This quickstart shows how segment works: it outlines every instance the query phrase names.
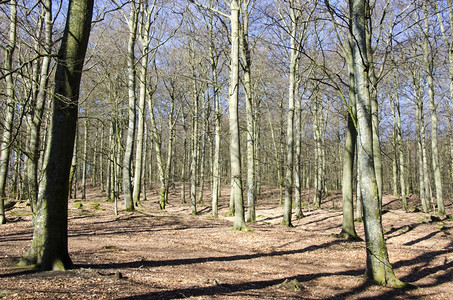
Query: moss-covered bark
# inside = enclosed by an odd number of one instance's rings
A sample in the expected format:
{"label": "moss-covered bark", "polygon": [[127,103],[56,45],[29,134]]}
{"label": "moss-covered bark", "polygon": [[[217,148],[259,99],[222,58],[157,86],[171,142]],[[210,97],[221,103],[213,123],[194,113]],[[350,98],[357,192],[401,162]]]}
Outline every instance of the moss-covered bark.
{"label": "moss-covered bark", "polygon": [[53,104],[53,111],[49,147],[43,192],[38,201],[34,232],[31,247],[22,260],[21,264],[35,264],[40,265],[42,270],[64,270],[73,267],[68,251],[68,211],[69,175],[73,152],[78,112],[78,105],[79,89],[85,55],[90,31],[93,6],[93,0],[74,0],[69,2],[66,25],[59,53],[55,78],[55,84]]}
{"label": "moss-covered bark", "polygon": [[366,277],[384,286],[402,287],[406,285],[398,279],[397,279],[390,264],[382,227],[378,186],[373,157],[373,136],[371,112],[371,102],[369,90],[369,81],[366,39],[366,26],[365,0],[350,0],[351,25],[351,29],[353,36],[353,60],[355,83],[357,99],[358,149],[358,161],[359,177],[363,207],[363,214],[366,244],[366,252],[367,256],[366,267]]}
{"label": "moss-covered bark", "polygon": [[357,120],[356,111],[356,99],[354,79],[354,75],[351,52],[349,52],[347,57],[350,74],[349,83],[350,83],[349,92],[349,99],[348,120],[346,132],[343,166],[342,191],[343,203],[343,218],[342,229],[339,236],[343,238],[355,240],[359,238],[355,230],[354,221],[353,191],[354,181],[354,161],[356,154],[357,137],[356,118]]}

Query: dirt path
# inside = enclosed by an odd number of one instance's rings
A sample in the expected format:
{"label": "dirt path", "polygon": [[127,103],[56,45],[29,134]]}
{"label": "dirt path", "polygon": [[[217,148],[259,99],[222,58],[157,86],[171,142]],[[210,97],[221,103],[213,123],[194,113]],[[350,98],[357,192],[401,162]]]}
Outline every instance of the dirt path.
{"label": "dirt path", "polygon": [[[250,225],[252,232],[238,232],[231,230],[233,219],[224,217],[229,196],[224,191],[219,212],[221,217],[215,220],[209,217],[210,207],[200,205],[200,216],[191,216],[189,204],[179,204],[176,194],[171,196],[166,212],[158,211],[157,195],[151,195],[137,213],[121,212],[119,216],[113,216],[113,204],[105,202],[100,194],[92,190],[87,201],[79,202],[70,201],[69,238],[70,255],[78,268],[67,272],[39,272],[16,268],[15,264],[28,248],[32,234],[28,208],[18,205],[7,213],[11,221],[0,228],[0,296],[9,299],[170,299],[178,298],[225,299],[234,297],[238,299],[264,299],[387,298],[453,299],[453,220],[430,222],[429,215],[421,213],[406,213],[399,210],[399,203],[395,198],[387,197],[383,220],[391,261],[398,277],[419,287],[412,290],[397,290],[366,284],[362,277],[365,266],[365,242],[348,242],[332,237],[341,230],[341,203],[338,193],[324,202],[324,210],[305,211],[306,218],[294,221],[295,228],[287,228],[280,225],[283,210],[277,203],[277,191],[266,190],[257,209],[258,223]],[[363,238],[362,223],[357,223],[357,230]],[[449,202],[446,210],[451,213],[453,205]]]}

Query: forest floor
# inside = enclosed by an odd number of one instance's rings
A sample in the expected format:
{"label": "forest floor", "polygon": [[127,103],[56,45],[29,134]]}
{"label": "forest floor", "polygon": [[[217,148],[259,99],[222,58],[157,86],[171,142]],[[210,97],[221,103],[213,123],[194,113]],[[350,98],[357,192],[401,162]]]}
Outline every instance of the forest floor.
{"label": "forest floor", "polygon": [[[284,209],[278,204],[279,190],[264,189],[257,206],[257,222],[249,225],[251,232],[232,231],[233,218],[225,217],[229,196],[227,188],[222,193],[218,219],[210,218],[210,193],[205,193],[205,205],[199,205],[199,216],[192,216],[189,204],[180,204],[178,195],[171,193],[166,211],[159,211],[157,201],[158,193],[149,193],[148,200],[133,213],[122,211],[115,217],[113,204],[105,201],[105,197],[98,190],[90,190],[85,201],[69,200],[69,251],[76,268],[65,272],[41,272],[29,269],[18,268],[16,264],[29,247],[32,236],[31,217],[25,203],[18,203],[7,212],[8,223],[0,228],[0,298],[7,299],[173,299],[177,298],[216,299],[324,299],[329,298],[348,299],[453,299],[453,221],[451,217],[438,219],[420,212],[407,213],[401,210],[400,202],[396,197],[385,196],[383,223],[391,263],[398,278],[415,285],[416,289],[394,289],[374,285],[364,280],[365,262],[365,243],[346,241],[335,237],[342,229],[341,193],[337,192],[323,200],[322,210],[304,210],[305,218],[294,220],[293,229],[280,225]],[[357,232],[363,238],[363,223],[356,223]],[[449,199],[446,212],[452,215],[453,205]],[[419,206],[414,196],[410,201],[410,207]]]}

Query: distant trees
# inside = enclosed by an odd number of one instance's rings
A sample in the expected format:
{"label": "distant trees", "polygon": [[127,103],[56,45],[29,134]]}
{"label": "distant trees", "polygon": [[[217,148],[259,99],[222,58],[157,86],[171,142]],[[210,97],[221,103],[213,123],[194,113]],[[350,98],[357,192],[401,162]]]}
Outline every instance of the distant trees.
{"label": "distant trees", "polygon": [[[79,144],[75,156],[71,188],[75,193],[80,184],[102,185],[112,199],[122,194],[128,209],[134,209],[152,181],[161,181],[164,208],[173,181],[189,180],[194,202],[194,212],[206,185],[210,186],[214,216],[220,195],[220,182],[228,177],[232,180],[245,180],[247,222],[256,220],[254,209],[261,185],[278,185],[281,190],[279,202],[286,202],[285,221],[293,214],[292,203],[296,203],[297,216],[301,216],[303,189],[307,190],[307,205],[321,206],[323,197],[332,189],[347,189],[343,199],[351,199],[355,184],[353,119],[340,121],[354,113],[353,81],[349,81],[351,67],[344,4],[312,1],[306,3],[238,1],[238,86],[228,93],[226,82],[231,80],[231,53],[232,38],[231,9],[236,3],[211,0],[193,4],[173,3],[162,1],[132,1],[116,2],[102,13],[94,29],[95,42],[89,46],[90,63],[86,71],[89,82],[83,83],[84,101],[81,110],[88,126],[79,125]],[[441,98],[450,92],[441,85],[439,60],[447,57],[450,3],[416,5],[405,1],[392,4],[377,1],[376,6],[387,12],[379,25],[374,18],[369,19],[366,39],[369,45],[371,97],[373,101],[373,143],[380,142],[374,151],[379,156],[381,146],[392,152],[383,156],[382,172],[393,175],[383,177],[379,192],[397,191],[406,210],[407,195],[416,192],[423,200],[423,210],[445,213],[441,200],[451,192],[449,185],[437,185],[436,181],[451,181],[445,162],[451,165],[451,156],[441,155],[453,147],[443,129],[449,128],[448,103]],[[3,203],[9,194],[28,198],[33,211],[44,169],[50,96],[48,85],[52,83],[54,40],[58,40],[55,18],[44,1],[32,9],[32,17],[14,21],[14,1],[8,3],[4,15],[10,26],[8,32],[37,32],[23,48],[27,34],[3,36],[5,63],[2,67],[2,160],[0,178]],[[241,168],[231,177],[231,154],[224,144],[236,132],[223,124],[235,118],[233,97],[237,91],[238,122],[237,147]],[[419,145],[419,162],[410,157],[408,146]],[[171,67],[170,52],[182,58],[178,67]],[[405,117],[416,114],[418,106],[418,123],[405,124]],[[352,141],[343,158],[338,155],[345,141]],[[115,40],[108,45],[105,38],[111,30],[116,31]],[[424,68],[414,73],[404,59]],[[178,14],[188,9],[193,16],[180,19]],[[28,134],[31,138],[25,144],[18,138]],[[430,202],[431,191],[437,202],[434,208]],[[447,47],[433,43],[437,38]],[[186,136],[186,147],[179,137]],[[23,8],[19,6],[17,12],[21,17]],[[431,107],[429,114],[422,107]],[[345,177],[340,185],[341,172]]]}
{"label": "distant trees", "polygon": [[[230,214],[234,217],[234,229],[247,230],[247,222],[256,222],[261,187],[279,187],[275,202],[284,206],[282,224],[292,226],[292,217],[303,217],[303,208],[325,208],[324,198],[333,190],[342,189],[343,207],[342,237],[358,238],[354,226],[354,205],[358,219],[364,216],[367,240],[374,239],[380,243],[369,246],[370,255],[379,248],[386,261],[380,225],[382,193],[391,192],[400,197],[402,209],[411,212],[415,195],[419,195],[422,211],[446,214],[444,200],[451,196],[453,156],[451,89],[451,1],[375,1],[372,5],[366,1],[295,1],[209,0],[197,1],[127,0],[104,3],[107,7],[98,10],[82,79],[75,77],[71,84],[81,81],[80,89],[83,101],[79,107],[75,95],[71,94],[71,121],[73,125],[77,106],[80,112],[77,139],[70,156],[72,161],[66,185],[74,193],[70,196],[86,198],[89,185],[102,189],[107,199],[115,201],[117,209],[135,210],[150,189],[159,191],[159,209],[166,209],[176,182],[180,186],[181,202],[190,199],[189,212],[198,215],[206,194],[211,197],[211,215],[218,218],[221,186],[230,183]],[[49,200],[52,160],[58,130],[50,130],[49,119],[58,117],[59,109],[67,109],[51,91],[53,86],[58,87],[63,62],[54,51],[62,41],[60,15],[53,15],[57,10],[49,0],[28,8],[12,0],[5,3],[1,15],[4,33],[1,37],[3,63],[0,76],[0,223],[7,222],[5,211],[13,199],[28,200],[36,222],[42,222],[44,201],[57,201],[63,215],[63,187],[54,200]],[[28,261],[39,262],[38,246],[32,246]],[[70,125],[65,137],[70,144],[75,133]],[[383,284],[394,279],[372,275]],[[370,269],[378,268],[370,258]],[[51,108],[51,99],[60,104]],[[74,0],[68,6],[78,7]],[[439,75],[448,74],[448,80]]]}

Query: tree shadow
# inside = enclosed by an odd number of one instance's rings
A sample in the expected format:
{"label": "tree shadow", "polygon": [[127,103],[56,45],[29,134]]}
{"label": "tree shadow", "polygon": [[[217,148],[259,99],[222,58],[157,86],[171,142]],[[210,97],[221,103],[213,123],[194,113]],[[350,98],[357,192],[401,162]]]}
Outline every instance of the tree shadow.
{"label": "tree shadow", "polygon": [[210,262],[225,262],[241,260],[246,260],[258,258],[279,256],[303,253],[325,248],[346,242],[342,240],[335,240],[319,245],[312,245],[302,249],[294,250],[287,250],[259,253],[236,255],[230,256],[208,257],[177,259],[154,261],[143,260],[118,263],[96,264],[81,264],[76,266],[82,268],[106,269],[127,268],[150,267],[175,266],[182,265],[196,264]]}
{"label": "tree shadow", "polygon": [[435,236],[437,234],[441,232],[437,231],[434,231],[420,238],[404,243],[403,245],[408,246],[410,246],[418,243],[431,238]]}
{"label": "tree shadow", "polygon": [[24,269],[20,268],[22,269],[17,270],[17,272],[15,272],[4,274],[0,274],[0,278],[4,278],[15,277],[25,275],[32,274],[40,272],[40,269],[34,268],[36,269]]}
{"label": "tree shadow", "polygon": [[277,219],[282,219],[283,217],[283,215],[279,215],[277,216],[271,217],[267,217],[262,219],[258,219],[257,222],[267,222]]}
{"label": "tree shadow", "polygon": [[20,241],[27,241],[31,240],[33,233],[33,228],[28,229],[30,230],[20,232],[16,232],[8,234],[2,234],[0,237],[0,242],[7,242],[7,243],[11,242]]}
{"label": "tree shadow", "polygon": [[[214,296],[227,296],[230,294],[254,290],[259,290],[271,287],[280,284],[286,280],[290,281],[296,279],[301,283],[310,281],[317,278],[331,276],[358,276],[363,274],[364,270],[351,270],[347,271],[334,273],[322,273],[301,275],[267,280],[254,281],[232,284],[221,284],[210,286],[197,286],[186,288],[152,292],[144,294],[121,298],[122,300],[143,299],[179,299],[191,297]],[[300,296],[292,295],[290,299],[309,299],[309,298],[300,294]]]}
{"label": "tree shadow", "polygon": [[329,219],[338,217],[338,215],[333,215],[335,216],[328,216],[324,218],[318,220],[314,220],[306,223],[304,223],[304,225],[308,225],[316,223],[319,223],[325,221]]}

